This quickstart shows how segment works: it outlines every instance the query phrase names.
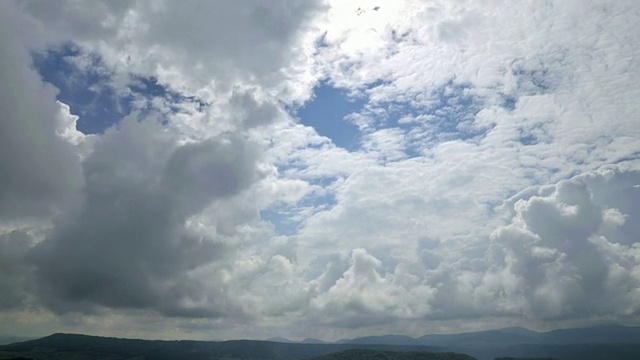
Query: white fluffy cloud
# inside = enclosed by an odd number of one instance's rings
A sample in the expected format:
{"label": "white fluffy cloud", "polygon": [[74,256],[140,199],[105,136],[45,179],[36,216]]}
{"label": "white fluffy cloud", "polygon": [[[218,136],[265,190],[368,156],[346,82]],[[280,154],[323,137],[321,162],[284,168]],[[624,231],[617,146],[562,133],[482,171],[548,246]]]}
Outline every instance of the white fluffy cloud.
{"label": "white fluffy cloud", "polygon": [[521,309],[527,316],[546,318],[609,315],[622,317],[637,313],[638,287],[635,236],[625,239],[610,235],[612,229],[624,227],[625,215],[609,200],[605,200],[600,196],[610,186],[621,188],[632,198],[637,198],[640,194],[624,177],[638,178],[637,171],[623,172],[607,169],[599,172],[582,175],[541,191],[536,195],[518,200],[514,205],[515,216],[512,224],[493,233],[492,239],[496,264],[504,263],[501,273],[507,271],[513,281],[511,290],[526,301]]}
{"label": "white fluffy cloud", "polygon": [[[541,328],[603,320],[638,322],[640,277],[640,187],[638,106],[640,94],[638,6],[635,1],[519,2],[486,1],[302,2],[281,0],[266,2],[168,1],[14,1],[0,3],[0,251],[0,320],[23,334],[40,334],[58,329],[120,335],[134,320],[151,325],[156,332],[135,327],[127,336],[196,337],[324,336],[329,339],[373,333],[463,330],[466,318],[480,319],[475,326],[529,325]],[[86,113],[59,100],[61,90],[45,82],[33,58],[70,48],[63,65],[84,80],[99,77],[87,91],[112,93],[121,114],[100,134],[84,134],[75,127]],[[290,111],[311,98],[312,89],[321,83],[343,90],[358,102],[358,108],[342,120],[355,124],[359,132],[352,151],[339,147]],[[78,86],[71,73],[65,86]]]}

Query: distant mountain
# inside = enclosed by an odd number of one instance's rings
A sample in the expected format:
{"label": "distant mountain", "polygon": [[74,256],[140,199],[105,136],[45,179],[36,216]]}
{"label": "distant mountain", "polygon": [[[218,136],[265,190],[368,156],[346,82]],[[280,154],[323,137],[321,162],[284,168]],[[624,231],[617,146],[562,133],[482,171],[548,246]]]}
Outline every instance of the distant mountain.
{"label": "distant mountain", "polygon": [[[563,357],[555,354],[561,354],[569,360],[573,350],[580,354],[581,344],[604,345],[596,349],[624,348],[621,344],[626,344],[632,348],[632,344],[640,344],[640,327],[628,327],[617,325],[603,325],[597,326],[549,331],[541,333],[518,327],[514,327],[497,330],[492,330],[454,334],[431,334],[416,338],[395,335],[373,336],[339,341],[346,344],[382,344],[405,345],[423,345],[439,348],[443,351],[452,351],[469,354],[482,360],[492,360],[499,356],[542,357],[552,356]],[[638,360],[640,356],[631,359]],[[626,349],[621,352],[627,353]]]}
{"label": "distant mountain", "polygon": [[319,339],[313,338],[307,338],[299,342],[291,340],[286,338],[280,337],[274,337],[266,340],[267,341],[283,343],[292,343],[313,344],[322,344],[327,343],[324,341]]}
{"label": "distant mountain", "polygon": [[396,345],[425,345],[420,339],[416,339],[411,337],[398,335],[384,335],[382,336],[373,336],[363,337],[352,339],[347,339],[339,340],[338,343],[353,344],[373,344]]}
{"label": "distant mountain", "polygon": [[357,348],[363,348],[378,351],[397,351],[401,352],[412,351],[421,351],[434,352],[438,349],[423,346],[367,345],[347,344],[285,343],[268,341],[237,340],[220,342],[196,341],[170,341],[123,339],[70,334],[54,334],[43,338],[9,345],[0,346],[0,358],[59,359],[81,358],[88,360],[142,359],[151,360],[186,359],[196,360],[203,359],[224,359],[229,360],[238,359],[261,360],[296,360],[325,355],[336,352]]}
{"label": "distant mountain", "polygon": [[[581,328],[557,330],[541,333],[519,328],[515,328],[446,335],[427,335],[419,338],[391,335],[359,338],[336,343],[322,343],[317,339],[307,339],[302,343],[294,343],[282,338],[278,341],[263,341],[241,340],[216,342],[212,341],[159,341],[111,338],[69,334],[55,334],[39,339],[0,346],[0,359],[24,358],[31,359],[66,359],[73,358],[91,360],[139,359],[154,360],[177,359],[196,359],[295,360],[333,355],[318,360],[366,359],[371,360],[409,360],[428,359],[449,360],[453,355],[443,353],[455,353],[456,359],[472,359],[467,354],[480,360],[493,360],[501,357],[522,358],[553,358],[567,360],[600,360],[604,359],[631,360],[640,360],[640,328],[614,325]],[[432,358],[426,357],[425,352],[434,353]],[[349,352],[354,349],[372,351]],[[399,356],[388,352],[403,352]],[[415,358],[410,352],[420,352]],[[355,354],[359,357],[348,357]]]}
{"label": "distant mountain", "polygon": [[523,328],[506,328],[506,329],[454,334],[431,334],[416,338],[398,335],[392,335],[372,336],[340,340],[336,343],[353,344],[420,345],[443,347],[457,346],[466,345],[503,345],[508,344],[513,345],[517,344],[537,342],[542,334]]}
{"label": "distant mountain", "polygon": [[295,341],[291,340],[281,337],[273,337],[265,340],[266,341],[276,342],[285,343],[295,343]]}
{"label": "distant mountain", "polygon": [[506,344],[512,345],[530,343],[538,343],[541,334],[524,329],[508,328],[506,329],[481,331],[447,335],[436,334],[423,336],[419,338],[420,344],[434,346],[503,346]]}
{"label": "distant mountain", "polygon": [[31,340],[35,338],[31,337],[27,337],[9,336],[0,336],[0,345],[12,344],[13,343]]}
{"label": "distant mountain", "polygon": [[597,326],[568,329],[562,329],[546,332],[540,334],[543,340],[542,342],[548,344],[565,344],[588,343],[640,343],[640,327],[627,327],[619,325],[603,325]]}
{"label": "distant mountain", "polygon": [[524,335],[533,335],[537,334],[536,332],[525,328],[519,327],[508,327],[506,328],[500,329],[499,331],[503,333],[510,333]]}
{"label": "distant mountain", "polygon": [[629,327],[618,325],[601,325],[597,326],[567,329],[562,329],[539,333],[525,328],[513,327],[496,330],[491,330],[453,334],[431,334],[416,338],[406,336],[392,335],[372,336],[340,340],[336,343],[351,344],[375,344],[398,345],[421,345],[442,347],[461,346],[498,346],[502,347],[523,344],[545,344],[549,345],[560,344],[601,343],[640,343],[640,327]]}
{"label": "distant mountain", "polygon": [[540,333],[520,328],[512,328],[447,335],[427,335],[419,338],[421,345],[448,347],[453,346],[457,347],[482,346],[498,346],[502,347],[527,344],[562,345],[579,344],[640,343],[640,327],[627,327],[619,325],[604,325],[597,326],[567,329],[563,329]]}
{"label": "distant mountain", "polygon": [[325,344],[326,342],[322,340],[314,338],[307,338],[301,341],[300,342],[300,343],[307,344]]}

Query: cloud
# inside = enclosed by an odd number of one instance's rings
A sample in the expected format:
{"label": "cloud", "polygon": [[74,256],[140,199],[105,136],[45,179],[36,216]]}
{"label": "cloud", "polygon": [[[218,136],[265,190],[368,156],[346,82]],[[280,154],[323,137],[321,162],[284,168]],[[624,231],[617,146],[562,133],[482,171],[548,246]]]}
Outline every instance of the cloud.
{"label": "cloud", "polygon": [[[464,246],[481,246],[481,251],[458,250],[452,252],[453,244],[427,241],[417,248],[419,258],[412,260],[404,259],[389,268],[390,258],[386,256],[384,262],[360,248],[352,251],[348,261],[335,256],[329,258],[325,271],[312,282],[311,314],[317,322],[348,327],[366,327],[393,319],[408,319],[415,321],[485,317],[489,316],[522,317],[534,322],[546,322],[599,317],[621,320],[638,313],[638,266],[637,241],[607,238],[606,233],[612,233],[611,227],[623,227],[628,215],[599,201],[613,188],[629,193],[640,176],[637,170],[611,168],[586,173],[550,186],[539,187],[536,193],[518,195],[512,208],[513,218],[506,224],[495,229],[486,243],[465,244]],[[369,249],[377,249],[370,244]]]}
{"label": "cloud", "polygon": [[32,244],[32,239],[29,234],[23,231],[16,230],[11,232],[0,235],[0,275],[0,288],[3,289],[3,296],[0,302],[0,309],[15,308],[21,307],[26,301],[30,290],[27,284],[28,267],[21,260],[26,252]]}
{"label": "cloud", "polygon": [[[638,144],[638,35],[636,1],[586,1],[578,7],[561,2],[504,4],[466,1],[395,2],[382,5],[364,0],[359,13],[349,2],[222,2],[218,1],[152,2],[21,1],[1,3],[0,174],[0,288],[5,295],[0,302],[0,324],[18,323],[24,333],[57,328],[100,332],[97,323],[120,335],[125,327],[141,334],[180,337],[180,333],[131,327],[137,321],[159,329],[165,325],[187,331],[194,337],[325,336],[330,339],[375,333],[445,331],[528,324],[541,329],[610,320],[638,323],[640,266],[637,235],[640,231]],[[357,141],[341,148],[293,114],[320,83],[358,100],[344,120],[357,124]],[[111,95],[112,118],[93,135],[83,134],[77,125],[92,121],[82,103],[70,96],[87,90]],[[66,54],[60,90],[45,82],[43,65],[54,54]],[[91,73],[101,74],[91,85]]]}
{"label": "cloud", "polygon": [[[6,32],[14,37],[16,54],[10,54],[10,46],[3,46],[7,57],[17,58],[12,67],[22,70],[31,83],[24,94],[5,88],[6,109],[11,110],[9,96],[31,98],[39,91],[49,108],[31,110],[43,125],[22,120],[35,117],[30,114],[11,114],[6,118],[21,126],[33,126],[32,135],[22,129],[7,129],[4,134],[14,133],[25,137],[23,144],[38,143],[40,151],[29,158],[30,147],[20,151],[23,158],[2,162],[20,169],[6,169],[15,179],[5,176],[4,201],[19,216],[18,205],[42,210],[48,195],[79,200],[65,208],[43,239],[27,252],[27,258],[35,273],[41,299],[52,309],[61,313],[71,311],[90,312],[111,308],[153,309],[171,316],[219,316],[226,299],[213,299],[215,286],[204,286],[189,274],[229,254],[234,245],[230,239],[242,231],[243,222],[257,222],[257,210],[242,210],[242,193],[262,179],[266,173],[258,167],[259,145],[225,124],[236,121],[241,130],[272,122],[279,115],[271,100],[255,102],[258,95],[242,90],[232,90],[230,110],[238,115],[227,115],[222,128],[182,144],[180,129],[187,129],[178,122],[175,132],[160,125],[158,116],[146,113],[138,120],[134,114],[86,145],[86,137],[75,129],[77,118],[66,104],[55,103],[55,88],[42,83],[35,72],[22,65],[28,62],[27,48],[16,42],[21,39],[33,48],[73,40],[80,48],[79,56],[67,59],[81,71],[89,71],[82,59],[88,56],[98,58],[111,72],[109,85],[125,93],[129,74],[157,77],[173,88],[195,84],[191,92],[214,78],[225,88],[256,76],[263,77],[282,66],[293,37],[316,6],[283,3],[260,9],[250,6],[218,4],[215,11],[205,11],[213,3],[205,2],[174,8],[169,4],[104,3],[95,7],[84,4],[24,2],[14,9],[12,3],[5,6],[17,16],[48,28],[53,36],[35,31],[29,34]],[[148,55],[140,58],[129,52],[133,44]],[[232,30],[229,26],[244,24],[258,27]],[[172,74],[184,78],[186,82],[166,81]],[[254,39],[254,43],[232,40],[230,33],[241,39]],[[30,108],[27,104],[15,103],[16,111]],[[51,167],[43,179],[37,172],[46,169],[45,163]],[[7,155],[19,153],[17,146],[2,153]],[[201,225],[204,213],[214,217]],[[21,84],[21,77],[3,83]],[[22,261],[22,254],[16,254],[12,261]],[[30,171],[20,163],[32,165],[36,170]],[[4,144],[20,143],[16,137]],[[111,38],[114,42],[100,43],[103,38]],[[58,126],[52,117],[58,112]],[[193,41],[183,41],[184,33]],[[261,39],[247,34],[263,34]]]}
{"label": "cloud", "polygon": [[[37,278],[45,292],[43,296],[55,310],[65,311],[81,309],[92,310],[94,305],[116,308],[151,308],[171,314],[187,314],[194,309],[181,309],[178,304],[203,295],[198,281],[188,276],[189,272],[223,257],[231,249],[213,234],[194,233],[185,224],[192,215],[199,213],[213,202],[238,195],[261,177],[256,167],[258,154],[247,140],[233,136],[223,136],[195,144],[178,145],[173,138],[164,134],[159,124],[130,117],[123,122],[120,129],[110,131],[101,138],[94,151],[83,163],[84,175],[87,180],[81,207],[60,220],[54,232],[30,251],[29,258],[36,268]],[[221,310],[210,309],[211,315]]]}
{"label": "cloud", "polygon": [[293,58],[305,59],[303,44],[298,43],[301,32],[308,28],[315,13],[323,8],[322,3],[314,1],[302,3],[284,0],[263,4],[217,1],[193,1],[180,5],[169,2],[140,1],[135,3],[116,1],[101,2],[97,4],[63,1],[45,4],[35,1],[21,3],[20,7],[41,30],[35,34],[51,42],[72,41],[80,45],[84,50],[100,54],[106,64],[114,73],[116,87],[128,83],[128,73],[156,77],[164,85],[174,90],[194,92],[200,91],[202,96],[214,89],[227,92],[235,85],[252,83],[273,88],[279,86],[278,82],[287,78],[288,74],[278,72]]}
{"label": "cloud", "polygon": [[370,254],[365,249],[359,248],[352,251],[347,269],[328,288],[326,283],[335,268],[332,264],[327,267],[327,272],[312,283],[312,288],[322,291],[311,300],[311,314],[316,322],[353,328],[369,326],[395,320],[406,318],[418,319],[424,316],[430,312],[429,302],[434,292],[433,288],[414,275],[407,272],[400,266],[396,268],[394,273],[382,274],[382,262]]}
{"label": "cloud", "polygon": [[2,110],[0,121],[0,219],[18,221],[24,217],[47,217],[60,210],[82,184],[79,164],[70,146],[55,133],[56,125],[56,117],[60,107],[56,102],[56,89],[42,82],[36,72],[27,66],[31,61],[27,52],[10,28],[14,21],[10,20],[13,10],[10,4],[4,4],[7,21],[3,21],[0,49],[0,57],[4,65],[0,75],[0,80],[5,86],[0,87],[0,103]]}
{"label": "cloud", "polygon": [[[466,304],[462,302],[459,306],[472,308],[481,313],[487,312],[486,306],[493,306],[492,311],[506,315],[523,315],[533,319],[542,319],[547,321],[569,318],[608,316],[622,318],[636,312],[637,296],[633,290],[638,281],[634,262],[636,246],[621,246],[604,235],[610,225],[604,225],[610,213],[620,214],[619,210],[610,208],[597,200],[602,191],[609,191],[601,182],[605,178],[607,183],[616,183],[628,176],[638,177],[637,169],[630,172],[609,169],[578,176],[549,187],[540,188],[538,195],[526,195],[515,202],[513,218],[509,224],[495,230],[492,234],[489,248],[481,260],[484,268],[481,272],[466,275],[472,279],[473,290],[470,295],[456,294],[455,299],[470,299]],[[613,226],[623,226],[620,221]]]}

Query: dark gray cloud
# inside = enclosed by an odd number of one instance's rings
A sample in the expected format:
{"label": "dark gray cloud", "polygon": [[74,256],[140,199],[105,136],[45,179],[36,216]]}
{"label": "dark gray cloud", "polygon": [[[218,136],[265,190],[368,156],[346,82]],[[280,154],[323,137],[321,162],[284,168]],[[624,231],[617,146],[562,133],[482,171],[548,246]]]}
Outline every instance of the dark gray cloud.
{"label": "dark gray cloud", "polygon": [[59,209],[73,197],[74,191],[78,189],[82,181],[79,162],[68,143],[56,134],[57,121],[56,116],[59,111],[59,106],[56,102],[56,89],[42,82],[38,74],[27,66],[31,61],[28,53],[19,41],[17,35],[11,30],[15,20],[11,4],[2,4],[0,11],[4,13],[0,21],[0,83],[0,138],[0,220],[18,219],[22,217],[47,216]]}
{"label": "dark gray cloud", "polygon": [[[129,117],[103,135],[80,147],[82,133],[66,140],[60,131],[76,131],[67,106],[56,103],[56,89],[42,82],[38,74],[29,67],[31,49],[71,40],[93,52],[92,41],[121,35],[125,47],[133,41],[142,48],[159,50],[149,58],[138,59],[123,71],[117,52],[101,48],[105,61],[126,78],[129,71],[145,73],[165,63],[196,79],[216,77],[216,82],[236,81],[238,75],[266,75],[281,68],[295,35],[320,5],[310,2],[303,4],[284,1],[256,8],[253,4],[194,2],[181,7],[174,4],[115,2],[91,3],[46,2],[4,3],[0,50],[2,64],[0,98],[3,112],[0,125],[0,219],[2,246],[0,285],[4,293],[2,307],[23,306],[29,292],[38,294],[32,305],[40,301],[55,312],[95,312],[105,308],[152,309],[171,316],[204,317],[216,316],[232,307],[215,284],[219,276],[208,277],[205,285],[194,273],[209,265],[214,272],[225,266],[223,258],[235,251],[234,237],[245,221],[258,221],[258,210],[244,205],[246,199],[234,200],[264,176],[258,168],[260,149],[245,133],[199,134],[198,140],[181,137],[177,130],[166,127],[166,119]],[[232,112],[221,123],[237,123],[241,130],[271,123],[281,112],[269,102],[257,101],[254,92],[239,91],[230,103]],[[32,226],[24,221],[37,216],[51,222],[36,241],[21,230],[11,232],[12,227]],[[127,33],[125,23],[133,13],[144,26]],[[26,20],[35,25],[29,33],[12,30]],[[44,27],[54,30],[50,35],[38,32]],[[23,283],[34,283],[28,290]]]}
{"label": "dark gray cloud", "polygon": [[17,230],[0,235],[0,288],[2,291],[2,296],[0,296],[0,309],[17,308],[24,305],[29,293],[28,280],[29,269],[27,264],[23,260],[24,255],[32,244],[32,238],[26,232]]}
{"label": "dark gray cloud", "polygon": [[[197,280],[189,276],[189,272],[221,258],[231,250],[212,233],[205,235],[191,231],[185,223],[189,216],[200,212],[212,202],[237,195],[260,179],[256,166],[259,154],[248,139],[232,135],[224,135],[196,144],[177,145],[174,139],[163,134],[161,126],[151,121],[140,121],[131,116],[116,130],[108,132],[83,164],[86,184],[82,206],[59,221],[52,235],[30,250],[29,259],[34,265],[44,301],[57,311],[95,311],[96,307],[153,309],[173,315],[215,315],[218,309],[182,307],[178,304],[206,296]],[[207,307],[216,303],[207,301]]]}
{"label": "dark gray cloud", "polygon": [[199,211],[214,198],[224,198],[232,196],[245,189],[259,178],[255,166],[255,159],[259,156],[256,145],[236,135],[207,140],[199,143],[185,145],[177,149],[171,156],[164,170],[162,185],[176,202],[184,213],[189,215]]}

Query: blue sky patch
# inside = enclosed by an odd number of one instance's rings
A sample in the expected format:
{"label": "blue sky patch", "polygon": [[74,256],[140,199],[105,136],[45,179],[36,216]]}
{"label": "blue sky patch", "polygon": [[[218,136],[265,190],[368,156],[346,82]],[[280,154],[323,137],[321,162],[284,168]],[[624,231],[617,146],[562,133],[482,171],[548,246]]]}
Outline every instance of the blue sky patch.
{"label": "blue sky patch", "polygon": [[273,206],[266,209],[260,211],[260,217],[262,220],[270,222],[275,228],[276,233],[282,235],[289,236],[295,234],[298,228],[299,224],[289,219],[286,213],[286,210],[281,207],[283,206]]}
{"label": "blue sky patch", "polygon": [[[131,110],[131,99],[119,97],[110,84],[110,74],[103,65],[100,56],[82,53],[80,49],[72,44],[66,44],[61,47],[33,54],[33,63],[43,80],[53,85],[59,89],[58,100],[70,106],[72,113],[78,115],[77,129],[86,134],[94,134],[101,133],[118,121]],[[89,64],[82,69],[78,67],[74,62],[78,60]]]}
{"label": "blue sky patch", "polygon": [[[442,86],[431,91],[429,95],[433,103],[427,106],[417,106],[413,103],[393,101],[384,103],[378,103],[375,108],[370,108],[365,111],[365,115],[374,117],[377,129],[395,127],[402,129],[409,138],[405,152],[408,157],[416,157],[421,155],[421,150],[429,144],[435,145],[442,142],[454,140],[468,140],[483,136],[490,129],[477,126],[474,118],[484,105],[484,101],[470,92],[471,87],[467,84],[459,84],[451,80]],[[406,118],[415,119],[415,121],[407,121]]]}
{"label": "blue sky patch", "polygon": [[[79,116],[76,129],[86,134],[100,134],[110,127],[118,122],[133,110],[133,100],[138,95],[148,99],[159,97],[167,99],[169,104],[176,104],[188,102],[197,103],[199,110],[208,105],[202,100],[192,96],[186,96],[170,89],[158,82],[155,77],[133,76],[129,88],[130,93],[125,96],[117,93],[111,84],[111,75],[99,55],[83,53],[75,44],[66,44],[58,48],[32,54],[34,67],[39,73],[43,80],[53,85],[59,89],[58,100],[70,106],[72,113]],[[76,66],[77,61],[88,65],[82,67]],[[180,107],[173,106],[171,111],[178,112]],[[148,108],[137,109],[144,113]]]}
{"label": "blue sky patch", "polygon": [[299,209],[312,208],[314,212],[323,209],[330,208],[336,204],[336,200],[334,195],[331,193],[319,196],[309,196],[302,200],[294,206],[279,204],[274,205],[266,209],[260,211],[260,216],[262,220],[268,221],[274,226],[277,233],[281,235],[294,235],[298,230],[301,224],[300,222],[292,218],[297,215]]}
{"label": "blue sky patch", "polygon": [[359,149],[359,131],[357,127],[348,121],[344,120],[345,116],[358,111],[363,107],[365,101],[360,99],[350,99],[346,91],[332,87],[330,84],[323,83],[314,89],[314,97],[295,113],[304,125],[312,126],[318,134],[330,138],[335,145],[351,151]]}
{"label": "blue sky patch", "polygon": [[[134,81],[129,86],[130,92],[142,95],[150,99],[157,97],[164,98],[171,104],[176,104],[192,102],[198,105],[198,109],[201,110],[210,104],[195,96],[188,96],[173,90],[159,83],[157,78],[153,77],[134,76]],[[178,111],[179,107],[172,107],[174,112]]]}

